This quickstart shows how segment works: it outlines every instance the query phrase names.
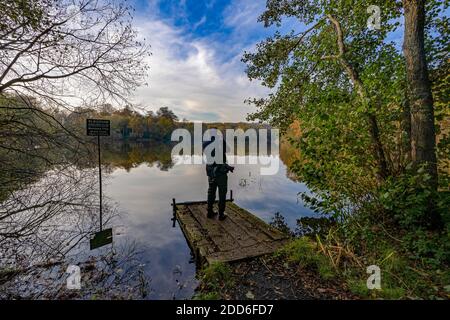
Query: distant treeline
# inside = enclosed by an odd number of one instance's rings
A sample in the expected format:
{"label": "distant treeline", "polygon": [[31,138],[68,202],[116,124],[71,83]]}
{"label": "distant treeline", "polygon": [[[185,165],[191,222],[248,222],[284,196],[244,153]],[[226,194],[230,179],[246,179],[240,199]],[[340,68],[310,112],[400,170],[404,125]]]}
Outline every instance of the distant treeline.
{"label": "distant treeline", "polygon": [[[167,107],[162,107],[155,112],[151,111],[142,112],[134,110],[132,107],[126,106],[120,109],[116,109],[109,105],[105,105],[100,107],[90,109],[86,108],[78,108],[64,116],[63,122],[66,127],[76,131],[85,130],[86,118],[92,118],[107,119],[111,120],[111,139],[145,141],[147,140],[165,142],[170,141],[173,130],[180,128],[185,128],[193,133],[194,123],[185,119],[181,120],[174,112]],[[213,127],[223,131],[226,129],[241,129],[245,131],[250,128],[259,128],[264,125],[258,124],[241,122],[235,123],[226,123],[216,122],[214,123],[203,123],[203,130]]]}
{"label": "distant treeline", "polygon": [[[109,119],[111,123],[111,136],[102,138],[106,148],[107,144],[110,150],[126,144],[143,142],[152,144],[152,150],[159,148],[164,151],[164,161],[160,161],[162,168],[170,167],[170,153],[165,149],[169,144],[173,130],[183,127],[193,133],[194,123],[186,120],[180,120],[168,107],[163,107],[155,112],[140,112],[128,106],[117,109],[109,105],[96,106],[92,108],[80,108],[70,109],[46,107],[37,100],[30,97],[21,97],[12,94],[0,96],[0,168],[0,201],[6,198],[13,190],[17,190],[35,181],[51,168],[61,168],[70,163],[82,167],[89,167],[91,162],[96,160],[94,144],[87,142],[95,139],[86,136],[86,118],[93,118]],[[250,128],[257,128],[264,125],[239,122],[241,123],[203,123],[203,131],[213,126],[219,130],[240,128],[245,131]],[[143,158],[150,163],[154,163],[153,155],[147,155]]]}

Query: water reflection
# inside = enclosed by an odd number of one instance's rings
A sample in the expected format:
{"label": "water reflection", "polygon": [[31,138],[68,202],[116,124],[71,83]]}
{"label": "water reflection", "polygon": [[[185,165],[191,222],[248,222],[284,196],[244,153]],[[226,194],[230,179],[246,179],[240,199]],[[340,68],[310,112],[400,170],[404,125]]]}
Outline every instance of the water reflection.
{"label": "water reflection", "polygon": [[[95,293],[103,290],[106,285],[105,279],[114,279],[114,288],[118,288],[123,282],[115,274],[114,263],[130,270],[130,259],[136,252],[132,246],[124,246],[97,251],[96,256],[91,256],[88,247],[89,239],[92,233],[99,230],[99,211],[96,174],[94,169],[80,169],[74,166],[55,167],[43,174],[40,180],[32,183],[20,190],[12,191],[10,195],[0,206],[0,297],[4,299],[18,298],[37,299],[45,298],[49,299],[73,297],[91,297]],[[75,292],[67,291],[65,284],[67,266],[73,263],[81,267],[83,274],[83,290]],[[104,203],[104,225],[115,225],[118,215],[117,208],[107,199]],[[109,292],[105,298],[111,297]],[[134,273],[129,271],[130,276]],[[132,282],[126,281],[127,285]]]}
{"label": "water reflection", "polygon": [[[0,204],[0,247],[7,251],[13,250],[14,254],[7,255],[2,261],[14,264],[37,264],[45,262],[48,258],[60,258],[69,252],[79,243],[98,227],[98,193],[95,192],[97,183],[92,170],[80,170],[72,166],[64,168],[64,170],[53,169],[44,174],[40,180],[23,189],[12,192],[8,198]],[[115,213],[113,208],[106,204],[105,213],[105,222],[109,221]]]}
{"label": "water reflection", "polygon": [[[153,299],[166,298],[190,298],[195,287],[195,264],[191,263],[191,252],[179,227],[172,228],[172,210],[170,205],[172,197],[179,201],[206,200],[207,182],[204,165],[170,165],[170,148],[156,148],[150,145],[141,145],[129,145],[119,150],[124,154],[121,158],[116,152],[110,159],[105,152],[105,158],[111,169],[111,174],[105,187],[106,194],[117,202],[121,210],[128,213],[125,218],[126,233],[146,245],[147,269],[152,278],[152,292],[149,297]],[[276,212],[280,212],[284,215],[286,223],[292,228],[296,227],[298,217],[315,214],[298,201],[297,193],[307,190],[306,186],[291,180],[287,176],[286,167],[282,164],[278,174],[271,176],[260,176],[260,165],[236,165],[235,173],[229,175],[229,189],[233,190],[236,203],[269,222]],[[157,158],[151,151],[161,152]],[[126,164],[125,158],[131,162]]]}
{"label": "water reflection", "polygon": [[[46,278],[50,284],[40,286],[47,288],[47,293],[30,295],[25,285],[21,296],[50,297],[52,291],[58,298],[97,298],[172,299],[190,298],[196,289],[195,269],[190,250],[179,227],[172,228],[172,210],[170,205],[172,197],[179,201],[206,200],[207,181],[204,165],[176,165],[170,154],[172,147],[166,144],[106,144],[102,156],[106,174],[104,192],[106,196],[109,217],[106,224],[114,230],[114,244],[89,252],[89,234],[98,229],[97,208],[97,182],[95,163],[87,163],[71,169],[73,175],[78,175],[78,179],[72,179],[70,183],[53,181],[53,192],[46,195],[52,199],[62,190],[72,194],[82,206],[71,206],[67,198],[64,202],[65,206],[59,206],[59,214],[33,229],[29,236],[39,239],[41,248],[45,247],[49,255],[39,260],[45,263],[59,255],[61,263],[46,269]],[[296,227],[298,217],[315,216],[312,211],[304,207],[297,197],[298,193],[307,191],[306,186],[290,179],[285,165],[281,163],[279,173],[271,176],[261,176],[259,164],[236,165],[235,173],[229,175],[229,189],[233,190],[236,203],[269,223],[277,212],[284,217],[283,221],[291,230]],[[56,289],[64,287],[65,269],[69,263],[80,265],[83,273],[84,290],[77,293]],[[36,185],[17,195],[15,202],[34,192],[42,195],[46,189]],[[65,227],[66,221],[83,236],[72,239]],[[13,245],[0,242],[3,255],[3,248],[16,248],[17,243],[24,244],[24,240],[20,239]],[[61,238],[57,241],[44,232],[49,232],[55,237]],[[47,245],[43,245],[42,239],[46,239]],[[18,257],[13,263],[21,263]],[[44,183],[46,179],[41,179],[39,183]],[[105,297],[105,292],[112,293]],[[62,170],[59,175],[64,176]]]}
{"label": "water reflection", "polygon": [[128,172],[133,168],[135,168],[144,163],[150,166],[154,166],[163,171],[167,171],[173,167],[174,163],[171,157],[171,144],[153,143],[146,142],[136,143],[126,143],[108,143],[104,145],[103,156],[104,164],[109,165],[112,170],[120,168],[120,169],[124,169]]}

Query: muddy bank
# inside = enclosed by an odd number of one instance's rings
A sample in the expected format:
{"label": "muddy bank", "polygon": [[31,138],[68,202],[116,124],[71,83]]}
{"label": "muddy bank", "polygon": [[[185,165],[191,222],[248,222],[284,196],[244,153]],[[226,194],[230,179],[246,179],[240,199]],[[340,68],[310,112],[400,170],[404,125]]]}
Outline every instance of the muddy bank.
{"label": "muddy bank", "polygon": [[217,283],[211,284],[211,279],[212,275],[208,275],[204,277],[198,289],[196,298],[201,299],[219,299],[236,300],[240,299],[249,300],[255,299],[270,300],[274,300],[289,299],[294,300],[317,299],[357,299],[358,297],[351,293],[344,282],[338,279],[323,280],[316,271],[311,268],[269,255],[266,256],[230,264],[223,268],[227,271],[214,271],[217,275]]}
{"label": "muddy bank", "polygon": [[145,299],[151,292],[151,278],[145,273],[144,266],[137,257],[138,253],[134,252],[130,255],[125,255],[121,252],[112,252],[105,255],[95,257],[90,255],[86,260],[75,264],[79,267],[80,277],[80,288],[71,288],[67,285],[70,280],[69,265],[67,260],[50,261],[25,268],[7,268],[0,269],[0,300],[20,300],[25,299],[30,300],[68,300],[77,299],[88,300]]}

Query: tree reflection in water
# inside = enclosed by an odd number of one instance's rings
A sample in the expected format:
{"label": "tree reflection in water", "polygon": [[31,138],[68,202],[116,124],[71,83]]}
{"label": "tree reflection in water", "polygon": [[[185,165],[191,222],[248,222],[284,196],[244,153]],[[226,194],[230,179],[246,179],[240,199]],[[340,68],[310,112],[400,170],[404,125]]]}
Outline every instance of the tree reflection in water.
{"label": "tree reflection in water", "polygon": [[[148,254],[158,254],[160,248],[155,248],[148,237],[140,237],[138,243],[128,239],[129,230],[119,231],[123,226],[129,227],[124,218],[125,213],[111,200],[104,199],[104,222],[107,227],[113,227],[114,243],[93,251],[89,251],[89,236],[99,229],[98,202],[98,185],[96,151],[95,144],[91,151],[92,158],[79,154],[76,162],[50,166],[30,182],[3,193],[8,195],[0,206],[0,298],[61,299],[90,299],[94,298],[119,299],[137,299],[166,296],[167,291],[173,292],[173,297],[182,296],[191,289],[182,289],[195,285],[195,281],[185,272],[181,275],[183,265],[176,258],[165,262]],[[145,167],[155,167],[163,171],[169,171],[174,165],[171,156],[171,145],[146,143],[118,143],[105,139],[102,143],[102,167],[108,184],[108,175],[117,169],[131,170],[145,164]],[[259,199],[262,180],[243,170],[242,181],[235,182],[237,186]],[[70,290],[66,289],[67,267],[73,263],[81,268],[81,290]],[[184,247],[178,247],[174,244],[163,249],[178,253],[185,248],[185,242],[183,238],[179,243]],[[168,179],[168,186],[173,186],[174,176],[169,174],[163,179]],[[173,267],[171,263],[176,265],[172,275],[167,275],[167,266]],[[150,271],[155,278],[153,284],[148,275]],[[171,281],[176,281],[178,287],[171,287]],[[166,290],[161,296],[161,286]],[[152,217],[152,221],[159,221],[156,217]],[[153,268],[148,268],[151,261]]]}
{"label": "tree reflection in water", "polygon": [[[0,204],[0,299],[21,298],[37,299],[42,298],[145,298],[149,291],[149,281],[143,270],[136,243],[123,240],[118,246],[113,244],[94,251],[89,251],[89,237],[99,229],[99,214],[97,168],[62,167],[53,168],[45,173],[39,180],[22,189],[10,192],[5,201]],[[81,267],[82,283],[81,291],[66,289],[67,268],[71,263]],[[103,204],[103,222],[108,228],[121,222],[119,212],[114,204],[106,198]]]}
{"label": "tree reflection in water", "polygon": [[273,216],[271,220],[270,225],[284,233],[292,237],[299,237],[306,236],[314,238],[317,236],[324,238],[327,236],[331,227],[335,226],[335,221],[332,217],[326,216],[307,216],[296,219],[296,226],[294,230],[290,228],[286,222],[285,218],[280,212],[276,212]]}
{"label": "tree reflection in water", "polygon": [[106,143],[103,153],[103,161],[110,167],[109,172],[117,168],[121,168],[129,171],[133,168],[135,168],[144,163],[151,167],[155,166],[162,171],[167,171],[174,166],[174,162],[172,159],[171,154],[172,144],[140,142],[142,143],[134,142],[126,143]]}

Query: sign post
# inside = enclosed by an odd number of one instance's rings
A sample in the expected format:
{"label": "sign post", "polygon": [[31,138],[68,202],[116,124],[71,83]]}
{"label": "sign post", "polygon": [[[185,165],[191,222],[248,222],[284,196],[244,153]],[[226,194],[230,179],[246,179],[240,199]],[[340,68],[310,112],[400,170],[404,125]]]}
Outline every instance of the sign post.
{"label": "sign post", "polygon": [[99,207],[100,211],[100,231],[95,234],[93,239],[91,239],[90,244],[91,251],[92,250],[107,244],[112,243],[112,229],[110,228],[103,231],[102,206],[102,183],[101,160],[101,143],[100,136],[110,136],[110,120],[98,119],[87,119],[86,125],[87,131],[87,136],[97,136],[98,148],[98,156],[99,178],[99,197],[100,203]]}
{"label": "sign post", "polygon": [[100,201],[99,205],[100,213],[100,231],[102,231],[102,183],[101,164],[101,154],[100,135],[97,136],[98,142],[98,154],[99,172],[99,195]]}

